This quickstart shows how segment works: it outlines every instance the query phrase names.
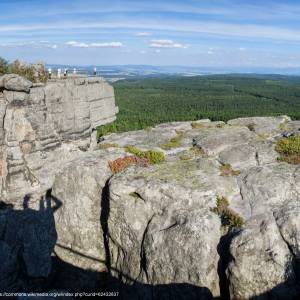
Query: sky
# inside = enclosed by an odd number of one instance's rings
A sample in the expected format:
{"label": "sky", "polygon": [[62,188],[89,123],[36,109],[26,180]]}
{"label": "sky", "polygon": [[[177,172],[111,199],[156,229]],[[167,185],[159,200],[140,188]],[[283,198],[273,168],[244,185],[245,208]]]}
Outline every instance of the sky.
{"label": "sky", "polygon": [[17,59],[33,62],[42,61],[52,64],[99,65],[112,65],[143,64],[160,66],[177,65],[183,66],[224,67],[295,68],[300,68],[300,1],[287,0],[283,1],[275,0],[160,0],[112,0],[108,1],[96,0],[0,0],[0,56],[10,61]]}

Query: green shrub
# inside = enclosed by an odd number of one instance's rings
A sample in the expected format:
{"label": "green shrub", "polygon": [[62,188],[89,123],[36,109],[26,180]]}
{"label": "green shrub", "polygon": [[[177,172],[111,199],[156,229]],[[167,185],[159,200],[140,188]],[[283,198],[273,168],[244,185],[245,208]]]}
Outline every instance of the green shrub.
{"label": "green shrub", "polygon": [[165,156],[163,152],[156,151],[152,150],[143,151],[134,146],[126,146],[124,150],[135,155],[138,157],[146,159],[152,164],[156,164],[161,162],[165,160]]}
{"label": "green shrub", "polygon": [[34,67],[32,66],[22,65],[19,61],[15,61],[13,64],[9,65],[8,72],[9,73],[17,74],[33,82],[36,82],[35,71]]}
{"label": "green shrub", "polygon": [[300,136],[291,136],[293,137],[284,138],[279,140],[276,145],[275,149],[280,155],[279,159],[280,161],[284,161],[293,164],[300,164]]}
{"label": "green shrub", "polygon": [[245,222],[243,218],[236,213],[236,212],[229,208],[229,204],[228,200],[224,197],[217,197],[216,206],[217,207],[212,208],[211,211],[217,214],[221,219],[222,226],[231,228],[236,227],[241,227],[244,223]]}
{"label": "green shrub", "polygon": [[7,61],[4,59],[0,57],[0,75],[2,74],[6,74],[8,71],[8,61]]}
{"label": "green shrub", "polygon": [[0,74],[16,74],[21,76],[31,81],[32,82],[44,82],[44,84],[47,80],[47,76],[44,65],[42,63],[34,65],[28,65],[23,63],[18,60],[14,61],[11,65],[4,59],[0,57]]}
{"label": "green shrub", "polygon": [[165,150],[169,150],[175,148],[180,147],[182,138],[182,134],[177,134],[175,137],[171,138],[169,142],[161,145],[160,147]]}

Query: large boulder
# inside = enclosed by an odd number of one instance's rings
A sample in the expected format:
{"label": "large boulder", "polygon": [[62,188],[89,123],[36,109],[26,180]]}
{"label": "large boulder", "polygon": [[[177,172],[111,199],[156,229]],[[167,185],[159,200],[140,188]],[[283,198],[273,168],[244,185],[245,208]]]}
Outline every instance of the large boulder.
{"label": "large boulder", "polygon": [[56,247],[56,253],[63,261],[86,270],[102,271],[106,267],[106,256],[103,235],[103,219],[106,212],[103,206],[106,182],[111,177],[112,173],[107,162],[126,155],[124,151],[116,151],[111,154],[101,151],[93,153],[87,153],[81,157],[72,161],[63,168],[56,176],[52,191],[52,196],[63,204],[55,213],[56,228],[58,236]]}
{"label": "large boulder", "polygon": [[262,136],[269,137],[273,135],[275,135],[279,132],[285,129],[285,125],[290,121],[291,121],[290,117],[286,116],[281,116],[277,117],[259,117],[239,118],[228,121],[228,124],[232,126],[246,126],[252,131],[253,131]]}
{"label": "large boulder", "polygon": [[231,242],[230,247],[230,251],[231,259],[227,271],[229,283],[231,299],[260,299],[295,299],[295,290],[290,288],[290,284],[296,285],[295,280],[295,275],[293,267],[293,257],[286,243],[283,239],[272,214],[262,214],[251,218],[245,225],[241,232],[236,235]]}
{"label": "large boulder", "polygon": [[297,167],[289,164],[276,162],[278,163],[268,164],[264,166],[254,167],[243,173],[239,179],[240,190],[243,200],[241,204],[245,207],[249,208],[247,218],[251,217],[251,216],[264,213],[268,211],[274,211],[276,208],[281,206],[287,200],[296,198],[299,192],[300,176],[296,176],[299,171]]}
{"label": "large boulder", "polygon": [[32,82],[16,74],[6,74],[8,75],[3,75],[2,80],[1,78],[2,86],[6,89],[12,91],[25,92],[29,92],[31,87],[33,86]]}
{"label": "large boulder", "polygon": [[111,269],[118,275],[126,274],[123,279],[127,281],[127,277],[144,283],[153,285],[185,282],[197,287],[208,288],[214,296],[219,296],[218,259],[217,248],[221,234],[219,217],[209,210],[215,205],[217,193],[233,197],[237,196],[236,184],[234,180],[220,177],[218,173],[218,168],[212,163],[200,159],[195,161],[185,162],[171,162],[148,168],[132,168],[112,178],[109,185],[109,202],[108,229]]}
{"label": "large boulder", "polygon": [[295,258],[299,260],[300,258],[300,200],[288,200],[282,207],[275,212],[275,218],[280,231],[283,238],[290,248]]}

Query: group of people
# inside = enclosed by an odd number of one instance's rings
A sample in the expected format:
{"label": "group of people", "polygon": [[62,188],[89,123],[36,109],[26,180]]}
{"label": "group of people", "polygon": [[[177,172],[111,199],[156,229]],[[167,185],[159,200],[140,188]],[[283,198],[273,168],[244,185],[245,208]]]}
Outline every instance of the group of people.
{"label": "group of people", "polygon": [[[68,74],[68,68],[65,68],[63,72],[63,77],[66,78],[67,78]],[[48,78],[51,79],[52,77],[52,70],[50,67],[48,70]],[[59,67],[57,70],[57,78],[61,78],[61,70]],[[95,76],[97,75],[97,71],[96,66],[93,71],[93,75]],[[73,70],[73,74],[77,74],[77,71],[75,67]]]}

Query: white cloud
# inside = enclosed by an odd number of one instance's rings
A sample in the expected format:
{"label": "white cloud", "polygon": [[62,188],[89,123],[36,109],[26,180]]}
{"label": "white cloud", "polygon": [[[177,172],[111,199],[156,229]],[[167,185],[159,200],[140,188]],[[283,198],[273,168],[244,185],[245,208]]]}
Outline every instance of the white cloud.
{"label": "white cloud", "polygon": [[162,51],[160,49],[156,49],[155,51],[156,53],[160,53]]}
{"label": "white cloud", "polygon": [[123,47],[123,44],[120,42],[108,42],[104,43],[91,43],[90,46],[91,47],[113,48]]}
{"label": "white cloud", "polygon": [[27,41],[23,42],[5,43],[0,44],[0,47],[7,47],[11,48],[24,47],[41,48],[47,48],[56,49],[59,47],[55,44],[52,44],[48,41]]}
{"label": "white cloud", "polygon": [[29,31],[32,33],[33,31],[52,30],[87,29],[95,28],[108,29],[115,29],[119,28],[126,29],[133,29],[138,30],[142,24],[148,30],[164,30],[182,32],[188,32],[223,36],[227,37],[269,39],[284,41],[288,40],[293,42],[300,41],[300,30],[296,27],[282,27],[275,25],[270,26],[240,23],[200,21],[186,20],[163,20],[160,22],[156,22],[151,19],[143,18],[135,18],[135,20],[115,20],[104,22],[86,22],[82,23],[74,22],[60,22],[49,24],[35,24],[13,25],[0,25],[0,32],[5,32],[6,34],[9,32],[20,32]]}
{"label": "white cloud", "polygon": [[81,42],[73,41],[68,41],[70,42],[66,42],[65,45],[73,47],[84,48],[88,48],[92,47],[97,48],[116,48],[123,47],[123,44],[120,42],[114,42],[96,43],[91,43],[89,44]]}
{"label": "white cloud", "polygon": [[188,45],[174,42],[174,41],[166,39],[161,39],[159,40],[151,40],[149,47],[154,48],[180,48],[184,49],[188,48]]}
{"label": "white cloud", "polygon": [[136,34],[136,36],[143,37],[151,36],[152,34],[148,32],[140,32]]}
{"label": "white cloud", "polygon": [[66,42],[65,45],[73,47],[86,48],[90,47],[89,46],[88,44],[80,42],[74,41],[68,41],[70,42]]}

